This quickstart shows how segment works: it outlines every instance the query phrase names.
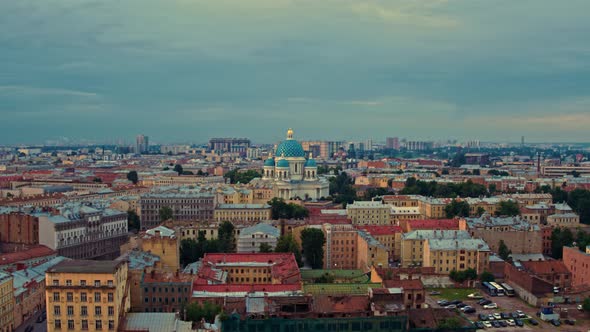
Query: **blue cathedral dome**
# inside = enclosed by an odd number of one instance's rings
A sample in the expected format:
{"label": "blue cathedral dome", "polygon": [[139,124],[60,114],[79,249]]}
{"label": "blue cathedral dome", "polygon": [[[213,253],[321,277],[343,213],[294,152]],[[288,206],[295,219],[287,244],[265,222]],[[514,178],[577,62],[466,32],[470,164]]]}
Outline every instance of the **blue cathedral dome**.
{"label": "blue cathedral dome", "polygon": [[275,166],[275,162],[273,158],[269,158],[264,162],[264,166],[269,166],[273,167]]}
{"label": "blue cathedral dome", "polygon": [[305,167],[317,167],[317,165],[316,161],[312,158],[310,157],[306,162],[304,166]]}
{"label": "blue cathedral dome", "polygon": [[305,157],[305,153],[300,143],[293,139],[293,132],[290,128],[287,133],[287,139],[281,142],[278,146],[276,150],[275,156],[287,157]]}
{"label": "blue cathedral dome", "polygon": [[287,160],[283,159],[282,159],[277,162],[277,167],[286,168],[290,167],[289,166],[289,162]]}

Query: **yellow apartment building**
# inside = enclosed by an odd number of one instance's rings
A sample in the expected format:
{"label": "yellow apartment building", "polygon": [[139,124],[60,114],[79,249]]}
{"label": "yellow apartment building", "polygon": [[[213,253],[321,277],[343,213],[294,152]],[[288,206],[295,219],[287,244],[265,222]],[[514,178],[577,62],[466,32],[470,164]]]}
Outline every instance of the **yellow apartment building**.
{"label": "yellow apartment building", "polygon": [[353,225],[389,225],[390,221],[391,207],[382,203],[381,201],[356,201],[352,204],[347,204],[346,209],[347,216],[351,219]]}
{"label": "yellow apartment building", "polygon": [[11,332],[15,329],[14,323],[13,312],[15,304],[14,301],[13,278],[9,273],[0,272],[0,332]]}
{"label": "yellow apartment building", "polygon": [[471,239],[470,235],[467,231],[447,230],[415,230],[402,235],[401,242],[401,250],[400,255],[402,267],[408,267],[423,266],[424,260],[426,242],[430,239],[449,239],[458,240]]}
{"label": "yellow apartment building", "polygon": [[161,268],[166,271],[171,272],[176,272],[180,267],[179,242],[175,232],[167,227],[159,226],[158,227],[148,230],[141,236],[141,250],[160,257]]}
{"label": "yellow apartment building", "polygon": [[219,204],[214,213],[214,220],[217,222],[227,221],[234,222],[257,222],[269,220],[271,219],[271,209],[269,205],[265,204]]}
{"label": "yellow apartment building", "polygon": [[487,269],[488,271],[490,250],[487,244],[482,239],[430,239],[425,242],[424,249],[423,267],[434,267],[436,273],[447,274],[454,270],[461,271],[471,268],[476,270],[479,275]]}
{"label": "yellow apartment building", "polygon": [[130,307],[130,302],[128,278],[128,266],[126,261],[105,261],[65,260],[47,270],[45,281],[46,285],[47,331],[116,331],[121,321],[125,316]]}

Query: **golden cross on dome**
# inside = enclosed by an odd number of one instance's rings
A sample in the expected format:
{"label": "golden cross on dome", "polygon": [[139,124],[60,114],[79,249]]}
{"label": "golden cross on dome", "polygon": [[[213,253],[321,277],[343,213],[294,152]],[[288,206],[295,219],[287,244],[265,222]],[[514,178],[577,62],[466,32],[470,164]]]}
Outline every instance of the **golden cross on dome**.
{"label": "golden cross on dome", "polygon": [[292,139],[293,137],[293,131],[290,127],[287,132],[287,139]]}

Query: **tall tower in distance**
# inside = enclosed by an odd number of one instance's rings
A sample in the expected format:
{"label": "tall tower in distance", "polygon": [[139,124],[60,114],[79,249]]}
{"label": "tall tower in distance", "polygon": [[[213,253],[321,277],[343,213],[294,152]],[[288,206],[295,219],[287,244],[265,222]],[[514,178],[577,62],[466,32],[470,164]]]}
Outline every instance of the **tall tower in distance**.
{"label": "tall tower in distance", "polygon": [[525,136],[521,136],[521,147],[524,147],[525,143]]}
{"label": "tall tower in distance", "polygon": [[136,138],[136,153],[141,154],[146,153],[148,152],[149,144],[149,137],[144,135],[138,135]]}

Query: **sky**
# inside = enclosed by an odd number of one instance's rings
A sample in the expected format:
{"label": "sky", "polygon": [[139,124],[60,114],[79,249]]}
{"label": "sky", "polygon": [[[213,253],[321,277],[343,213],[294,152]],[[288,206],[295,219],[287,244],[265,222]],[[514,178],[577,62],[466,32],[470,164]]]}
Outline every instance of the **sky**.
{"label": "sky", "polygon": [[590,125],[590,0],[385,0],[99,0],[21,0],[0,2],[0,144],[37,143],[61,137],[102,141],[131,140],[138,134],[148,134],[152,142],[203,142],[212,137],[249,137],[255,142],[275,142],[283,138],[287,128],[293,127],[297,139],[336,139],[384,141],[388,135],[416,139],[446,139],[518,142],[523,135],[530,142],[587,142]]}

